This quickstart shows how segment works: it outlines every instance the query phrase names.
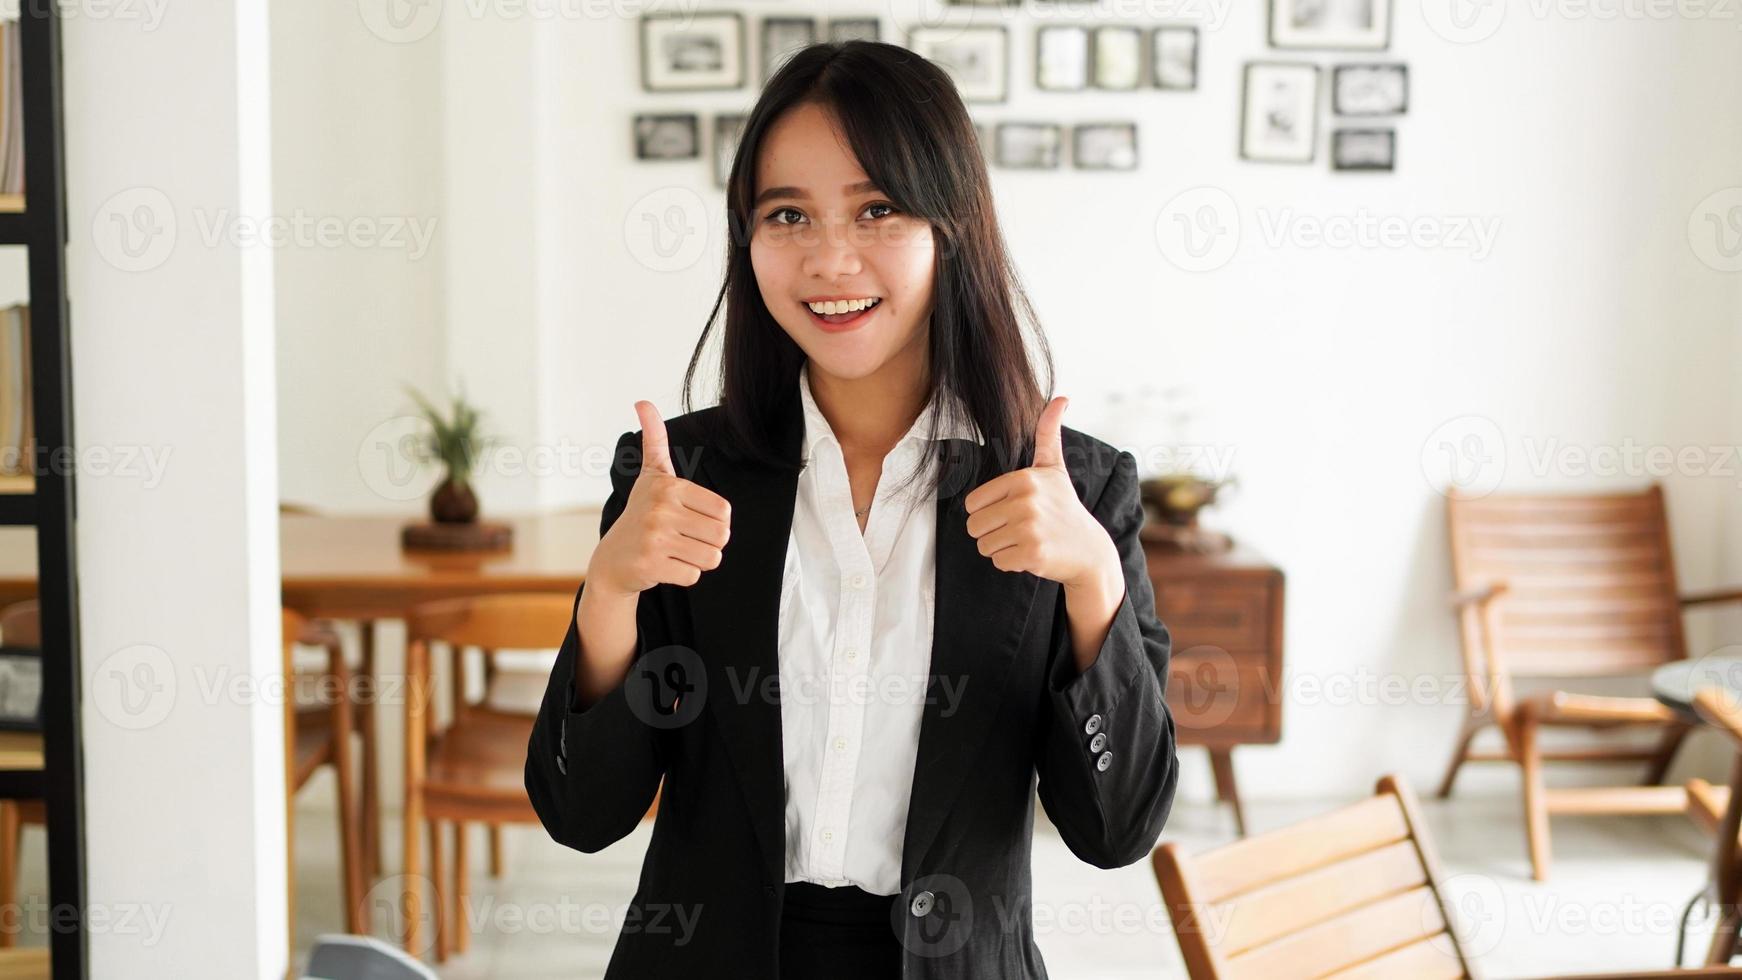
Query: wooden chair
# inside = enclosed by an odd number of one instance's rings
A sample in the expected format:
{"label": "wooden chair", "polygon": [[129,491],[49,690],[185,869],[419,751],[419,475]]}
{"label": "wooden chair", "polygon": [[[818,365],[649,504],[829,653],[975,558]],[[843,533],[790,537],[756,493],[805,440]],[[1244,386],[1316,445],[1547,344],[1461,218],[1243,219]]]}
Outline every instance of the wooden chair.
{"label": "wooden chair", "polygon": [[[289,891],[288,925],[291,948],[295,948],[295,876],[295,796],[322,766],[333,766],[338,784],[338,825],[341,848],[341,890],[347,931],[362,935],[369,931],[364,904],[361,841],[354,772],[350,748],[353,729],[350,674],[338,636],[322,630],[291,610],[283,610],[281,632],[285,683],[287,856]],[[293,649],[298,644],[320,646],[328,654],[322,693],[332,695],[332,704],[300,707],[295,696],[297,675],[293,662]]]}
{"label": "wooden chair", "polygon": [[[1686,788],[1660,785],[1691,725],[1651,697],[1609,697],[1555,690],[1520,696],[1514,692],[1513,677],[1575,678],[1642,673],[1688,655],[1681,616],[1685,607],[1742,599],[1738,590],[1682,597],[1678,593],[1662,489],[1655,484],[1639,492],[1610,494],[1448,496],[1448,522],[1463,659],[1469,687],[1469,711],[1437,795],[1447,798],[1465,761],[1506,761],[1520,766],[1532,877],[1544,881],[1550,865],[1549,815],[1679,813],[1686,809]],[[1576,788],[1546,788],[1543,764],[1562,761],[1590,763],[1645,762],[1645,772],[1639,784]],[[1539,733],[1549,727],[1607,730],[1633,728],[1657,733],[1655,747],[1581,746],[1544,750]],[[1491,752],[1470,751],[1475,734],[1492,724],[1503,733],[1504,748]]]}
{"label": "wooden chair", "polygon": [[1728,963],[1735,952],[1738,928],[1742,926],[1742,911],[1737,906],[1742,900],[1742,841],[1738,838],[1742,827],[1742,807],[1732,809],[1732,787],[1742,784],[1742,705],[1731,699],[1720,687],[1707,687],[1695,692],[1694,707],[1700,715],[1731,740],[1737,751],[1732,764],[1731,786],[1714,786],[1702,779],[1690,780],[1687,787],[1689,815],[1716,838],[1711,874],[1716,892],[1720,921],[1714,932],[1707,963]]}
{"label": "wooden chair", "polygon": [[[46,826],[46,808],[42,799],[0,800],[0,908],[17,908],[19,855],[24,826]],[[0,642],[13,647],[41,648],[39,601],[32,599],[12,604],[0,611]],[[17,933],[13,930],[0,930],[0,948],[13,948],[17,941]]]}
{"label": "wooden chair", "polygon": [[[1379,779],[1375,796],[1306,821],[1189,856],[1172,842],[1154,850],[1151,861],[1191,980],[1305,980],[1309,978],[1372,980],[1406,977],[1433,980],[1479,976],[1476,965],[1457,940],[1454,911],[1441,889],[1442,872],[1413,792],[1401,777],[1390,774]],[[1614,977],[1742,977],[1742,969],[1615,973]]]}
{"label": "wooden chair", "polygon": [[[404,875],[414,883],[421,875],[423,829],[429,832],[436,961],[467,950],[470,938],[465,912],[469,867],[467,824],[538,823],[524,784],[525,755],[534,720],[533,715],[502,712],[455,696],[452,723],[438,732],[431,705],[434,689],[431,674],[431,646],[441,642],[450,652],[448,677],[458,679],[461,653],[470,646],[487,650],[553,648],[563,640],[573,614],[574,596],[551,593],[512,593],[440,600],[418,604],[407,615],[407,704],[405,714]],[[404,890],[404,947],[414,955],[422,953],[421,893],[413,886]],[[449,883],[442,836],[442,824],[453,824],[454,874]]]}

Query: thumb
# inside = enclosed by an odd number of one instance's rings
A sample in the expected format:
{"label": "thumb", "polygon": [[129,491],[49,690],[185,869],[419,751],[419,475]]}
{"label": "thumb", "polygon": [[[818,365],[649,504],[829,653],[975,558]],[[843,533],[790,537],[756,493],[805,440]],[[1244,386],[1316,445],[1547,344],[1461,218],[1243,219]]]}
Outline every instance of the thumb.
{"label": "thumb", "polygon": [[672,476],[676,475],[671,460],[666,430],[657,408],[651,401],[642,400],[634,403],[643,432],[642,441],[642,472],[652,471]]}
{"label": "thumb", "polygon": [[1051,400],[1041,414],[1036,429],[1034,467],[1064,467],[1061,428],[1063,415],[1069,400],[1064,396],[1058,396]]}

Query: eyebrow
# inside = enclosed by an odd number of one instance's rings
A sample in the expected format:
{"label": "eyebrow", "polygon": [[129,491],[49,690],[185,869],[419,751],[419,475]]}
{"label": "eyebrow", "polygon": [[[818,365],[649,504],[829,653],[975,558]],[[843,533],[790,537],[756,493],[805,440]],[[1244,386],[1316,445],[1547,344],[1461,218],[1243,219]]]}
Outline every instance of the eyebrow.
{"label": "eyebrow", "polygon": [[[780,198],[809,199],[810,195],[802,188],[791,186],[778,186],[765,189],[757,197],[753,206],[758,207],[769,200]],[[862,193],[878,189],[876,183],[870,179],[844,186],[843,193],[850,194]]]}

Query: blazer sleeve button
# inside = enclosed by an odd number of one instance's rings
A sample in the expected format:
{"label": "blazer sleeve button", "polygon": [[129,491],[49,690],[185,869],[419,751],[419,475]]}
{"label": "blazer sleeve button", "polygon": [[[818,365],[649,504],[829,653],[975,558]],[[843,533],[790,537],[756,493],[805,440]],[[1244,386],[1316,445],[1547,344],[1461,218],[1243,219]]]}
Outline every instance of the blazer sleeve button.
{"label": "blazer sleeve button", "polygon": [[1096,767],[1097,771],[1105,772],[1110,766],[1112,759],[1112,754],[1109,750],[1101,753],[1096,762]]}
{"label": "blazer sleeve button", "polygon": [[910,908],[911,913],[917,917],[923,917],[929,914],[934,905],[935,897],[932,891],[923,890],[916,894],[911,903]]}
{"label": "blazer sleeve button", "polygon": [[1097,753],[1103,750],[1107,741],[1107,735],[1105,731],[1095,734],[1089,743],[1088,749],[1092,753]]}
{"label": "blazer sleeve button", "polygon": [[1090,715],[1084,726],[1084,732],[1089,735],[1094,735],[1100,730],[1103,720],[1102,715],[1098,713]]}

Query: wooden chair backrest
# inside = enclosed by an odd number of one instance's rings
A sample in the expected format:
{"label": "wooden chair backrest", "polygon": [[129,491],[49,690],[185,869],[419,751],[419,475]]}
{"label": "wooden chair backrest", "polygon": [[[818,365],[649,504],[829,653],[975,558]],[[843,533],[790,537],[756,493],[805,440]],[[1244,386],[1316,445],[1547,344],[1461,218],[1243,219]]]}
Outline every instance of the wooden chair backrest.
{"label": "wooden chair backrest", "polygon": [[418,604],[407,615],[409,640],[443,641],[455,647],[476,646],[489,650],[506,649],[553,649],[561,643],[574,612],[575,595],[555,593],[506,593],[493,595],[439,600]]}
{"label": "wooden chair backrest", "polygon": [[1188,856],[1173,842],[1155,849],[1152,861],[1191,980],[1289,980],[1333,976],[1343,980],[1398,977],[1455,979],[1473,975],[1449,923],[1450,911],[1439,888],[1439,864],[1422,825],[1415,796],[1401,776],[1387,775],[1378,780],[1376,796],[1293,825]]}
{"label": "wooden chair backrest", "polygon": [[1493,652],[1503,672],[1526,676],[1569,677],[1638,673],[1687,655],[1662,489],[1654,484],[1640,492],[1592,494],[1496,494],[1478,498],[1450,495],[1447,509],[1455,587],[1462,592],[1502,584],[1506,590],[1483,610],[1467,607],[1460,624],[1465,646]]}
{"label": "wooden chair backrest", "polygon": [[10,604],[0,611],[0,642],[12,647],[41,648],[40,621],[40,609],[38,600],[32,599]]}

